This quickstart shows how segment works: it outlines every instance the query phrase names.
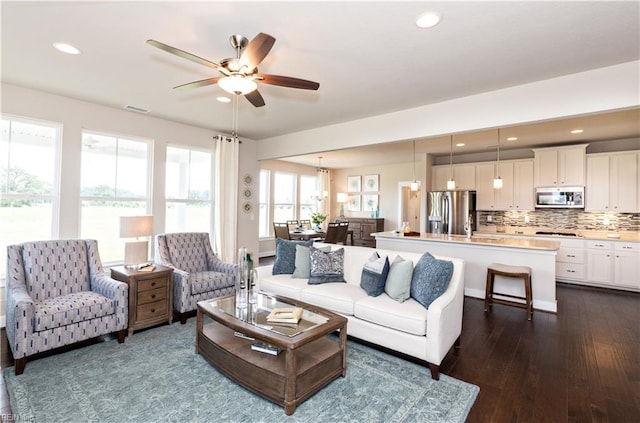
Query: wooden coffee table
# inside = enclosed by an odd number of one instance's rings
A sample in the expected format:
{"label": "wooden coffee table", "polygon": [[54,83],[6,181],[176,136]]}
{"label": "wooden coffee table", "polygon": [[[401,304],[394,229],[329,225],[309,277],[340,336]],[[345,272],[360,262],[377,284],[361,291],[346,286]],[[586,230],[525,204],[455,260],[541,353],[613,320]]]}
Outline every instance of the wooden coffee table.
{"label": "wooden coffee table", "polygon": [[[283,407],[287,415],[293,414],[297,405],[309,398],[336,378],[346,376],[346,318],[324,309],[300,301],[260,293],[257,302],[243,309],[235,309],[235,295],[199,302],[197,306],[196,353],[201,354],[206,360],[229,378],[257,394]],[[273,308],[298,306],[304,309],[302,318],[297,325],[275,325],[267,322],[266,317]],[[253,350],[252,343],[263,342],[283,350],[279,354],[273,355]],[[327,335],[340,330],[339,338]]]}

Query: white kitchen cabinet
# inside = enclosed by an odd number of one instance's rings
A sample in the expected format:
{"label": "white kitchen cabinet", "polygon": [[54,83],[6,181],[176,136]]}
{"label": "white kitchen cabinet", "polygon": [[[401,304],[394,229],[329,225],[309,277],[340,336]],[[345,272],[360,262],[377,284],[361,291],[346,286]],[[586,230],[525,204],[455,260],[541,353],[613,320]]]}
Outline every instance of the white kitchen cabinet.
{"label": "white kitchen cabinet", "polygon": [[567,239],[563,238],[559,240],[561,245],[558,251],[556,259],[556,275],[558,280],[579,281],[585,281],[585,256],[584,241],[580,239]]}
{"label": "white kitchen cabinet", "polygon": [[496,210],[495,198],[493,184],[493,180],[495,176],[495,163],[485,163],[475,165],[476,193],[476,209],[488,211]]}
{"label": "white kitchen cabinet", "polygon": [[[457,190],[475,190],[475,164],[458,164],[453,166],[453,175]],[[438,165],[432,167],[432,190],[447,190],[447,182],[450,178],[451,174],[451,169],[450,165]]]}
{"label": "white kitchen cabinet", "polygon": [[618,242],[614,244],[614,283],[619,286],[624,287],[630,287],[636,289],[640,289],[640,244],[636,243],[626,243]]}
{"label": "white kitchen cabinet", "polygon": [[568,146],[537,149],[533,149],[535,156],[534,162],[535,164],[535,186],[540,187],[569,186],[585,186],[585,161],[587,144]]}
{"label": "white kitchen cabinet", "polygon": [[638,152],[595,154],[587,156],[587,182],[585,196],[585,211],[620,212],[638,212]]}
{"label": "white kitchen cabinet", "polygon": [[[476,189],[477,193],[476,206],[477,210],[498,210],[502,211],[523,210],[534,210],[533,177],[533,160],[510,160],[508,161],[501,161],[498,165],[493,163],[479,164],[476,165]],[[503,187],[500,189],[493,189],[493,180],[496,174],[495,171],[497,165],[498,169],[497,175],[499,175],[503,181]]]}

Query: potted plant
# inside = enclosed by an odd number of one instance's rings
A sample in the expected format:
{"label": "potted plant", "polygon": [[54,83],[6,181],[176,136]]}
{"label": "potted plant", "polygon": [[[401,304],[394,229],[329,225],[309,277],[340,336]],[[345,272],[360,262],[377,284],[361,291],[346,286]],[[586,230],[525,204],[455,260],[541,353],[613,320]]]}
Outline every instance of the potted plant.
{"label": "potted plant", "polygon": [[321,225],[326,219],[327,215],[319,212],[316,212],[311,214],[311,220],[314,225],[314,230],[318,231],[322,231]]}

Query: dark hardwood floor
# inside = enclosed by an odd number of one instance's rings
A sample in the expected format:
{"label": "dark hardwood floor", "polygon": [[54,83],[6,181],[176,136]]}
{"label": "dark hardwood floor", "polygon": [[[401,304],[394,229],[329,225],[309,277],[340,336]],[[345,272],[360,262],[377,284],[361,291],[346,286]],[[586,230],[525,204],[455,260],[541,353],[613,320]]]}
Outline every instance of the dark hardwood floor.
{"label": "dark hardwood floor", "polygon": [[[494,304],[492,313],[485,315],[482,300],[465,298],[463,331],[460,349],[451,351],[441,366],[442,373],[480,386],[480,392],[468,418],[467,422],[586,422],[613,423],[640,422],[640,322],[639,318],[640,294],[561,284],[557,288],[559,314],[534,312],[533,320],[528,322],[523,309]],[[2,368],[13,365],[4,328],[0,337],[0,364]],[[0,377],[0,415],[6,416],[11,413],[4,381]],[[29,371],[28,363],[25,372]]]}

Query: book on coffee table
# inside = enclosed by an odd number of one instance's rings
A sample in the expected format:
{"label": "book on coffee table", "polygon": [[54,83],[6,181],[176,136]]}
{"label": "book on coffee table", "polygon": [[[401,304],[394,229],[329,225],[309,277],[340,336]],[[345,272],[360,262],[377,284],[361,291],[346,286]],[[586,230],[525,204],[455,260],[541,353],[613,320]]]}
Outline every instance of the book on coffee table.
{"label": "book on coffee table", "polygon": [[282,349],[266,343],[260,342],[256,342],[251,345],[251,349],[253,350],[272,355],[278,355],[282,350]]}
{"label": "book on coffee table", "polygon": [[271,323],[280,323],[297,324],[302,316],[303,309],[299,307],[289,307],[287,308],[277,308],[273,309],[267,317],[267,321]]}

